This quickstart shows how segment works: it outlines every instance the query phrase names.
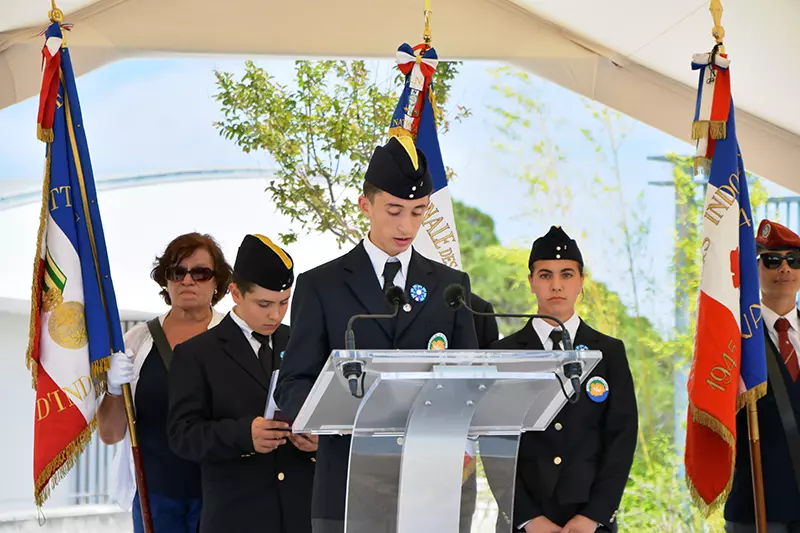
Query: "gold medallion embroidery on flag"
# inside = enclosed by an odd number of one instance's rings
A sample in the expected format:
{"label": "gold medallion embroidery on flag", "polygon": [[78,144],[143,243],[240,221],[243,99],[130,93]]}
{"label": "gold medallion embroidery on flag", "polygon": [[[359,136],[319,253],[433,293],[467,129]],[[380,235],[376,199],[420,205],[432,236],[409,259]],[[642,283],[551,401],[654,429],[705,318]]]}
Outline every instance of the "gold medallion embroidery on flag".
{"label": "gold medallion embroidery on flag", "polygon": [[80,302],[70,301],[59,306],[53,311],[49,321],[48,331],[53,341],[63,348],[77,350],[85,347],[88,343],[88,337],[85,322],[84,306]]}

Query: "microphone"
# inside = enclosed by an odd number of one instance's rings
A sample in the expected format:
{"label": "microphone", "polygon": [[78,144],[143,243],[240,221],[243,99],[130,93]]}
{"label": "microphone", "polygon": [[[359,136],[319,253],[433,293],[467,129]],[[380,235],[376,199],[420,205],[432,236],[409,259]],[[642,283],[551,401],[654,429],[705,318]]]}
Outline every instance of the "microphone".
{"label": "microphone", "polygon": [[385,297],[389,304],[393,306],[395,316],[400,308],[409,302],[403,289],[397,286],[391,286],[385,293]]}
{"label": "microphone", "polygon": [[[408,301],[403,289],[396,286],[391,286],[384,293],[385,298],[394,311],[390,314],[359,314],[351,316],[348,322],[345,334],[345,348],[348,350],[355,350],[356,348],[353,326],[356,320],[367,318],[372,319],[391,319],[396,317],[401,307],[405,305]],[[351,394],[357,398],[363,397],[363,362],[357,360],[346,362],[342,364],[342,371],[349,384]],[[358,391],[359,380],[361,380],[362,387],[360,394]]]}
{"label": "microphone", "polygon": [[[542,314],[524,314],[490,313],[479,312],[472,309],[466,302],[465,290],[463,286],[459,284],[451,284],[446,287],[443,293],[446,304],[455,311],[463,307],[471,313],[478,316],[485,316],[507,318],[535,318],[548,319],[556,323],[560,326],[562,333],[562,342],[564,347],[564,351],[573,351],[573,344],[570,335],[564,323],[554,316]],[[559,380],[564,395],[570,403],[576,403],[579,398],[580,378],[582,374],[583,364],[579,361],[572,361],[564,364],[563,370],[566,378],[570,379],[572,385],[575,393],[571,398],[567,395],[560,378],[557,373],[556,376]]]}

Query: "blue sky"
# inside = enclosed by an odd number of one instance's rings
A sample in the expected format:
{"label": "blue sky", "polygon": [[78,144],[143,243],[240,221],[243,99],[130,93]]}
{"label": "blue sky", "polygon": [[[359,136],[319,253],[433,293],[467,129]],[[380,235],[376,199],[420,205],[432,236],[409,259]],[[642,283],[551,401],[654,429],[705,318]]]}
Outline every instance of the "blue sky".
{"label": "blue sky", "polygon": [[[608,166],[601,163],[592,145],[585,140],[580,128],[596,129],[596,123],[580,97],[551,83],[536,79],[524,90],[546,108],[548,134],[561,148],[565,161],[559,165],[559,179],[580,190],[574,201],[557,211],[539,204],[527,194],[528,186],[518,178],[521,167],[537,163],[530,147],[542,135],[539,127],[532,128],[512,143],[497,130],[498,119],[488,107],[507,105],[507,100],[491,87],[496,81],[489,71],[503,65],[489,62],[467,62],[452,85],[451,102],[468,107],[474,115],[440,138],[444,160],[459,176],[451,185],[453,197],[483,210],[493,217],[502,243],[526,247],[552,224],[560,224],[580,240],[593,275],[621,294],[625,302],[631,301],[625,256],[621,255],[618,199],[599,200],[588,189],[595,175],[606,185],[614,180]],[[78,78],[78,84],[95,176],[125,175],[173,170],[271,166],[268,154],[244,154],[232,143],[221,138],[211,124],[220,116],[215,100],[214,69],[241,72],[245,58],[217,58],[134,59],[116,63]],[[671,168],[667,164],[648,161],[646,157],[673,152],[691,154],[689,145],[641,123],[627,119],[628,135],[619,153],[624,200],[631,206],[640,198],[652,228],[641,255],[646,258],[643,267],[653,274],[658,289],[647,297],[642,310],[663,329],[672,326],[669,264],[674,217],[672,189],[648,186],[648,182],[671,179]],[[31,99],[0,111],[0,180],[24,179],[38,182],[41,178],[43,147],[35,138],[37,100]],[[291,83],[293,62],[282,58],[256,61],[285,85]],[[395,67],[392,62],[371,62],[388,81]],[[516,154],[497,149],[497,142],[518,147]],[[786,191],[770,186],[771,192],[781,195]]]}

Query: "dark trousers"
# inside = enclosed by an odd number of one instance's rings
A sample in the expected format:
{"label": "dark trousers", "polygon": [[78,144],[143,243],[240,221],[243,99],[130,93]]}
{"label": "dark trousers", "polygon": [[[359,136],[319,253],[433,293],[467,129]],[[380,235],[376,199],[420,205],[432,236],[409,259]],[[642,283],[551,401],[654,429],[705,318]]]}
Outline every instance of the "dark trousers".
{"label": "dark trousers", "polygon": [[[150,492],[149,497],[150,510],[152,517],[154,533],[197,533],[201,510],[201,498],[186,499],[182,498],[173,498]],[[144,528],[138,491],[133,502],[132,514],[134,533],[144,533]]]}

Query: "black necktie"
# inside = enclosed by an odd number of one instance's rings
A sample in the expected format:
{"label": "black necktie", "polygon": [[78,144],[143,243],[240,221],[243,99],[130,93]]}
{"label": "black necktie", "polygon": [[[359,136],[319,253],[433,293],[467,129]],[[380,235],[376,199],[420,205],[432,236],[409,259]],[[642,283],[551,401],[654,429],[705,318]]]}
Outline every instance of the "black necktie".
{"label": "black necktie", "polygon": [[254,331],[252,334],[253,338],[257,340],[261,344],[257,354],[262,367],[268,379],[270,379],[272,374],[272,366],[273,368],[272,359],[273,353],[269,343],[270,336],[261,334]]}
{"label": "black necktie", "polygon": [[561,350],[561,343],[563,339],[563,333],[561,329],[553,329],[549,335],[549,337],[553,343],[552,350]]}
{"label": "black necktie", "polygon": [[398,261],[387,261],[384,266],[383,275],[384,281],[383,286],[383,290],[384,294],[390,287],[394,286],[394,281],[395,277],[401,268],[401,263]]}

